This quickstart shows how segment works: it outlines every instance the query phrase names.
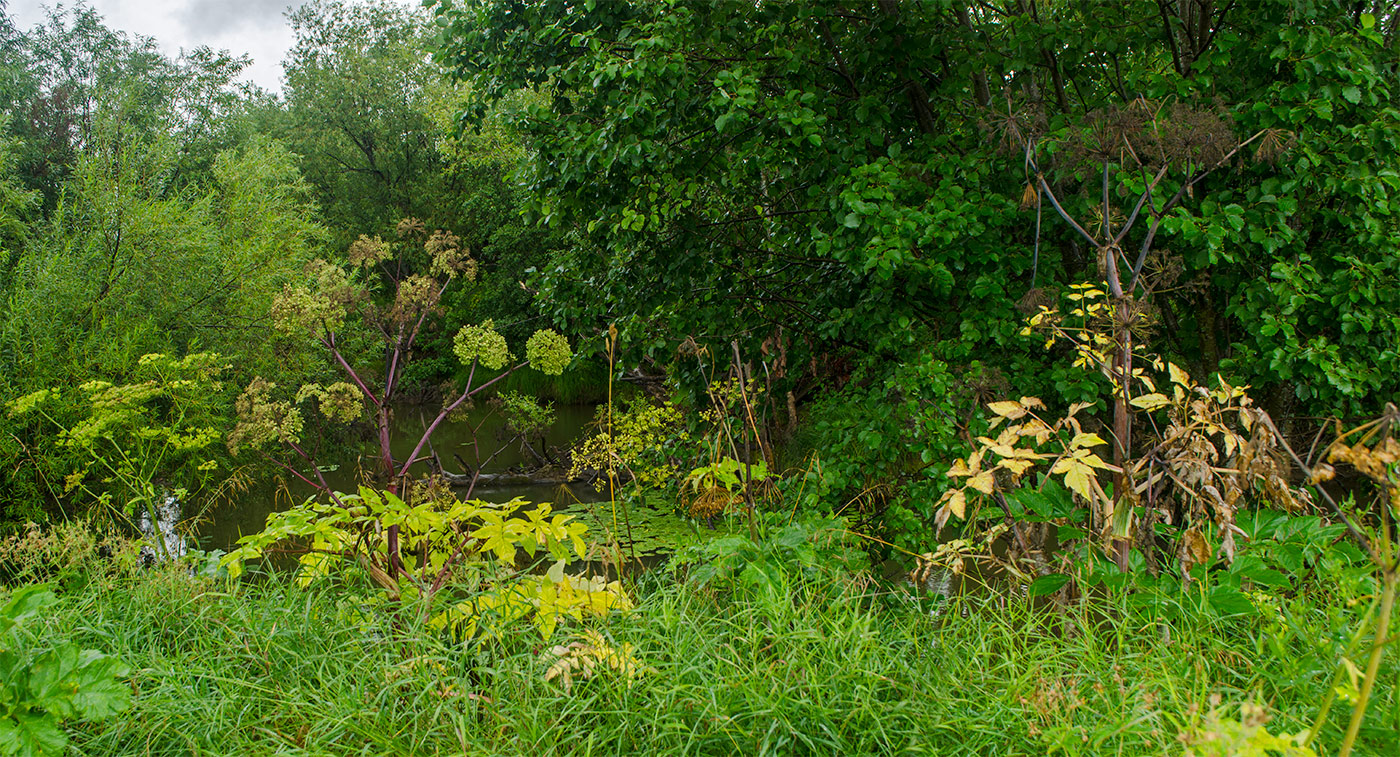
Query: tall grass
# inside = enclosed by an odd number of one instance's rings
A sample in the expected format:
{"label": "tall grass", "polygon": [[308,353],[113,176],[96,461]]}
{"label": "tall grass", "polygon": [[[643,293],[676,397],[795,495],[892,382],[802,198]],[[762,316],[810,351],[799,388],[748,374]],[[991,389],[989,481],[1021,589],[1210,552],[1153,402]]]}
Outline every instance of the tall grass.
{"label": "tall grass", "polygon": [[[547,644],[530,630],[487,644],[458,644],[421,628],[396,633],[358,621],[348,588],[302,590],[275,577],[233,586],[156,570],[129,580],[99,578],[67,591],[60,613],[48,619],[47,633],[118,654],[132,665],[136,705],[121,717],[75,733],[77,751],[87,754],[619,754],[1158,754],[1180,752],[1179,735],[1201,721],[1215,703],[1259,702],[1270,708],[1274,733],[1306,730],[1332,671],[1297,638],[1282,639],[1301,653],[1288,665],[1269,658],[1261,633],[1303,633],[1311,626],[1266,630],[1256,623],[1227,623],[1193,615],[1167,626],[1123,607],[1099,604],[1070,611],[1070,620],[1015,602],[1003,607],[972,598],[957,599],[944,612],[901,591],[862,589],[850,582],[798,587],[787,600],[764,602],[702,591],[654,575],[635,588],[638,607],[600,627],[613,644],[631,644],[647,670],[630,683],[617,674],[576,682],[570,692],[545,677],[547,648],[572,638],[566,627]],[[1390,754],[1399,740],[1395,664],[1382,672],[1361,751]],[[1341,727],[1332,724],[1320,741],[1336,745]]]}

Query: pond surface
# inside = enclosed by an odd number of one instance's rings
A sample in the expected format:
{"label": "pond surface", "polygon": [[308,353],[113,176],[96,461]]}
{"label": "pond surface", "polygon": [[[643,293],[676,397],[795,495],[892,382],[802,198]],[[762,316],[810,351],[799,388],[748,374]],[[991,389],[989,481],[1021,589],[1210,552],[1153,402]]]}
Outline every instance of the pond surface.
{"label": "pond surface", "polygon": [[[676,514],[668,501],[614,506],[606,490],[599,491],[587,484],[477,485],[471,498],[504,503],[517,497],[533,503],[551,502],[556,512],[571,514],[589,526],[588,541],[593,544],[618,543],[626,557],[647,566],[658,564],[679,547],[707,539],[728,529],[721,523],[717,531]],[[471,411],[464,419],[444,422],[433,434],[433,449],[450,472],[466,472],[457,457],[489,474],[534,467],[536,459],[505,435],[501,416],[484,404]],[[200,548],[230,550],[242,536],[263,530],[268,514],[283,510],[315,494],[315,489],[289,475],[281,475],[234,497],[236,504],[215,509],[198,524],[193,535]],[[327,483],[335,490],[352,493],[376,466],[377,444],[364,441],[318,452]],[[555,407],[555,421],[541,440],[531,439],[533,448],[543,454],[547,448],[567,449],[588,434],[596,412],[593,406],[564,405]],[[437,411],[435,406],[404,405],[396,410],[391,447],[396,458],[406,458]],[[466,496],[465,488],[458,488],[458,496]]]}
{"label": "pond surface", "polygon": [[[466,472],[457,457],[488,474],[535,467],[534,459],[516,443],[504,437],[502,416],[481,402],[463,420],[445,421],[433,432],[432,447],[450,472]],[[289,475],[276,476],[232,498],[236,503],[214,509],[196,526],[194,536],[203,550],[229,549],[244,535],[262,531],[268,514],[288,508],[314,494],[313,488]],[[376,465],[377,444],[351,443],[316,453],[327,482],[335,491],[354,492]],[[517,497],[533,502],[553,502],[559,507],[599,501],[607,497],[584,485],[537,484],[489,487],[478,485],[470,496],[476,499],[505,502]],[[530,445],[543,454],[546,448],[566,449],[587,434],[594,417],[594,406],[556,405],[554,424],[544,433],[544,443],[532,438]],[[407,405],[396,408],[391,446],[396,458],[405,459],[437,412],[437,406]],[[424,471],[422,464],[414,470]]]}

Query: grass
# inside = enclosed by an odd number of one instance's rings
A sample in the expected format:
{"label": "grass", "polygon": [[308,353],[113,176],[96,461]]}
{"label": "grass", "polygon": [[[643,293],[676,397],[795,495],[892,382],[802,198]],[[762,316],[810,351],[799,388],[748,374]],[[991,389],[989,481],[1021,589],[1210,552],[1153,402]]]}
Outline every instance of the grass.
{"label": "grass", "polygon": [[[1306,622],[1269,630],[1256,621],[1217,621],[1193,614],[1167,628],[1108,604],[1072,610],[1073,625],[1023,603],[962,599],[938,613],[935,601],[844,579],[799,587],[778,603],[704,591],[654,573],[634,589],[638,608],[599,627],[615,645],[631,644],[647,671],[630,684],[616,673],[578,682],[569,693],[545,677],[547,647],[574,637],[567,627],[547,644],[528,629],[486,645],[461,645],[420,628],[393,635],[355,620],[353,593],[345,587],[305,590],[273,578],[234,585],[153,569],[129,578],[98,574],[65,590],[59,612],[48,618],[43,633],[115,653],[131,664],[135,705],[116,720],[73,727],[74,747],[82,754],[789,754],[1180,754],[1180,734],[1201,725],[1217,703],[1233,718],[1233,704],[1259,702],[1268,708],[1272,733],[1307,730],[1334,668],[1327,641],[1289,636],[1312,631],[1323,610],[1297,607]],[[1394,655],[1382,671],[1360,752],[1387,755],[1400,740]],[[1345,713],[1334,715],[1319,743],[1336,746]],[[1268,634],[1296,653],[1287,661],[1271,658]]]}

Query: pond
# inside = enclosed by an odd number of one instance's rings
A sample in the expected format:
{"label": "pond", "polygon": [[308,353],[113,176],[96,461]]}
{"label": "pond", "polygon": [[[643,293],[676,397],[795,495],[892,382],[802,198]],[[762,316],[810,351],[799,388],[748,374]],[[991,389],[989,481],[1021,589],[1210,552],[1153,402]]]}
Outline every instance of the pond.
{"label": "pond", "polygon": [[[636,505],[614,508],[607,495],[586,484],[541,483],[524,485],[478,486],[471,493],[472,498],[503,503],[517,497],[533,503],[547,502],[589,524],[590,541],[607,541],[616,521],[623,551],[645,563],[656,563],[680,545],[691,543],[707,529],[675,514],[668,505],[654,506]],[[461,460],[490,474],[535,467],[533,457],[505,435],[501,415],[482,403],[461,419],[446,421],[433,433],[432,447],[449,471],[464,472]],[[276,477],[233,497],[236,504],[214,509],[198,525],[193,536],[202,550],[231,549],[242,536],[262,530],[268,515],[298,503],[315,493],[311,487],[289,475]],[[319,453],[327,483],[337,491],[352,492],[367,478],[362,472],[374,469],[377,446],[366,441]],[[543,445],[532,439],[532,446],[543,454],[546,448],[567,449],[589,433],[596,409],[590,405],[555,405],[555,421],[544,435]],[[396,409],[391,446],[396,458],[405,459],[436,412],[434,405],[404,405]],[[457,489],[465,497],[465,487]]]}

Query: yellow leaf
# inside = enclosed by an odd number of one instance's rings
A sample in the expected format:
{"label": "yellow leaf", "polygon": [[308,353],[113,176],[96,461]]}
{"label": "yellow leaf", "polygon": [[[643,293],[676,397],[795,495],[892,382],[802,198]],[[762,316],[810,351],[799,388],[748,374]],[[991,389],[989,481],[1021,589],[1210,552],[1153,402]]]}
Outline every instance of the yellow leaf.
{"label": "yellow leaf", "polygon": [[997,402],[988,403],[988,408],[997,415],[1014,420],[1019,418],[1025,415],[1027,411],[1021,404],[1013,401],[1001,401]]}
{"label": "yellow leaf", "polygon": [[1036,408],[1043,410],[1046,409],[1046,405],[1038,397],[1023,396],[1020,400],[1020,404],[1027,409]]}
{"label": "yellow leaf", "polygon": [[1052,474],[1063,474],[1065,485],[1086,500],[1093,501],[1092,470],[1089,466],[1084,464],[1073,458],[1063,458],[1052,469]]}
{"label": "yellow leaf", "polygon": [[1084,409],[1092,407],[1094,403],[1090,402],[1078,402],[1071,405],[1067,413],[1067,417],[1072,417]]}
{"label": "yellow leaf", "polygon": [[981,464],[983,456],[983,451],[979,449],[970,454],[967,461],[971,472],[975,473],[981,469]]}
{"label": "yellow leaf", "polygon": [[1132,399],[1129,404],[1150,411],[1164,406],[1170,404],[1171,400],[1162,394],[1156,393],[1141,395]]}
{"label": "yellow leaf", "polygon": [[1031,460],[1016,459],[1008,459],[1001,460],[997,466],[1009,470],[1014,474],[1019,475],[1035,465]]}
{"label": "yellow leaf", "polygon": [[988,470],[980,473],[973,477],[968,481],[967,486],[975,489],[983,493],[988,495],[992,494],[994,485],[994,471]]}
{"label": "yellow leaf", "polygon": [[1084,464],[1095,468],[1107,470],[1117,470],[1116,466],[1106,463],[1096,455],[1091,453],[1080,456],[1078,453],[1075,458]]}
{"label": "yellow leaf", "polygon": [[1080,448],[1105,445],[1106,441],[1094,433],[1080,432],[1072,440],[1070,444],[1071,448]]}
{"label": "yellow leaf", "polygon": [[959,457],[950,468],[946,475],[949,477],[965,477],[974,474],[969,468],[966,462]]}
{"label": "yellow leaf", "polygon": [[965,518],[966,502],[966,497],[963,490],[962,489],[952,490],[950,494],[946,494],[947,500],[947,506],[950,512],[960,518]]}
{"label": "yellow leaf", "polygon": [[1189,375],[1182,369],[1172,363],[1168,363],[1167,366],[1171,381],[1176,384],[1189,389],[1191,384]]}

